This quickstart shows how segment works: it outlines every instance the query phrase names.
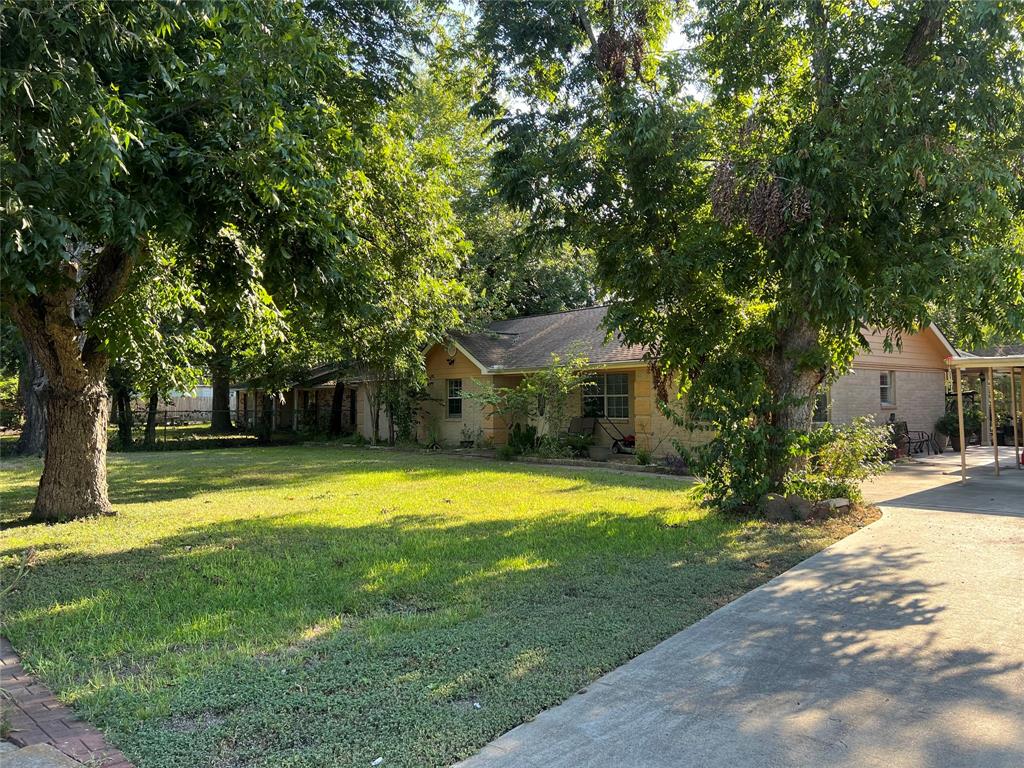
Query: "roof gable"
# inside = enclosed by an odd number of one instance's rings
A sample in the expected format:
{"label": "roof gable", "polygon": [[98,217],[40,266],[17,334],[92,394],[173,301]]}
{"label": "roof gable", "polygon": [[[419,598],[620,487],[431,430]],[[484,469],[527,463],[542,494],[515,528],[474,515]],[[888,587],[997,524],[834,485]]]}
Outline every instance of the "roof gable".
{"label": "roof gable", "polygon": [[627,346],[619,333],[610,336],[603,326],[607,313],[606,305],[543,315],[528,316],[493,322],[484,331],[468,334],[455,334],[454,339],[467,355],[490,371],[536,370],[549,365],[554,354],[565,360],[576,354],[584,356],[594,365],[642,363],[647,349],[641,345]]}

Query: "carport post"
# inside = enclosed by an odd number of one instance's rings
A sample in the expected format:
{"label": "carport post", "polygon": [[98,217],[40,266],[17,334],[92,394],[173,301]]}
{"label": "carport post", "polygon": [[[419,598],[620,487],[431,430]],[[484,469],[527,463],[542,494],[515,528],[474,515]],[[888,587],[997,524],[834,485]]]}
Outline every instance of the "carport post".
{"label": "carport post", "polygon": [[1009,379],[1010,381],[1010,388],[1011,416],[1013,424],[1014,448],[1015,465],[1017,469],[1021,469],[1020,454],[1020,441],[1018,428],[1017,407],[1015,372],[1011,366]]}
{"label": "carport post", "polygon": [[957,407],[959,434],[960,455],[961,461],[961,480],[962,484],[966,484],[966,436],[964,430],[964,420],[961,373],[961,369],[958,365],[955,369],[955,379],[957,402]]}
{"label": "carport post", "polygon": [[993,452],[995,464],[995,475],[998,477],[1000,473],[998,443],[996,435],[996,411],[994,393],[994,369],[988,368],[989,403],[990,413],[990,436],[992,443]]}

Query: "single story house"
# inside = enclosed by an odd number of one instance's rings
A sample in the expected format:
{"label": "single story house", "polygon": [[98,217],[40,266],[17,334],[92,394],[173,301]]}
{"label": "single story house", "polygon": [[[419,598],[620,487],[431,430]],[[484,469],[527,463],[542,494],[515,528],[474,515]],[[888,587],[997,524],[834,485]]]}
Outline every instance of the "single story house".
{"label": "single story house", "polygon": [[603,324],[608,307],[598,306],[556,313],[514,318],[493,323],[480,333],[456,334],[448,345],[437,344],[426,351],[425,360],[429,396],[422,408],[421,439],[433,430],[444,443],[457,444],[464,439],[473,439],[484,444],[501,445],[507,441],[508,426],[500,415],[464,396],[486,386],[513,387],[527,374],[550,366],[554,354],[566,363],[575,356],[585,357],[593,374],[593,385],[577,394],[570,404],[570,416],[593,416],[601,419],[594,435],[596,444],[608,446],[620,435],[635,435],[636,446],[660,455],[674,453],[674,439],[686,444],[705,441],[707,433],[692,433],[677,426],[657,408],[654,382],[642,346],[626,346],[618,335],[608,339]]}
{"label": "single story house", "polygon": [[[666,418],[656,404],[656,391],[643,346],[625,346],[619,336],[608,339],[603,324],[608,308],[601,306],[558,313],[518,318],[492,323],[484,332],[455,336],[449,345],[435,344],[425,355],[429,394],[423,424],[434,424],[445,443],[458,443],[463,436],[478,436],[498,446],[507,440],[507,427],[500,418],[462,396],[485,383],[500,387],[515,386],[525,374],[549,366],[553,353],[565,361],[577,353],[587,357],[597,385],[578,396],[571,407],[572,415],[597,415],[612,428],[598,431],[597,443],[608,445],[616,433],[635,435],[636,445],[660,456],[674,452],[676,442],[689,446],[709,439],[709,432],[685,430]],[[871,415],[880,423],[890,420],[906,421],[909,430],[931,432],[945,409],[947,358],[958,354],[934,324],[915,334],[903,335],[902,348],[888,353],[884,348],[885,333],[864,330],[870,349],[856,355],[851,372],[839,378],[816,402],[815,419],[819,422],[847,423],[857,416]],[[674,402],[677,392],[669,389],[670,402]]]}
{"label": "single story house", "polygon": [[[675,453],[675,442],[690,446],[708,440],[709,432],[684,430],[663,415],[656,403],[655,385],[642,346],[626,346],[618,335],[609,338],[603,324],[608,307],[598,306],[556,313],[514,318],[492,323],[480,332],[454,335],[449,343],[433,345],[424,352],[428,397],[421,403],[417,437],[422,441],[434,437],[451,446],[470,439],[479,444],[499,446],[507,442],[508,424],[488,406],[469,396],[487,386],[514,387],[527,374],[549,366],[554,354],[567,361],[577,354],[587,358],[595,384],[575,397],[570,415],[599,417],[601,424],[594,435],[598,444],[610,445],[618,434],[635,436],[636,445],[657,456]],[[933,432],[935,423],[944,412],[948,357],[958,354],[935,325],[903,337],[901,349],[889,352],[884,349],[884,333],[864,331],[871,349],[858,354],[850,371],[819,396],[815,411],[816,422],[846,423],[858,416],[871,415],[880,423],[889,420],[906,421],[910,430]],[[338,368],[325,365],[274,401],[276,427],[326,426],[325,413],[329,415]],[[347,378],[343,390],[345,427],[371,438],[372,421],[365,382]],[[250,393],[238,393],[239,422],[254,419],[260,406]],[[382,417],[380,435],[388,433]],[[671,402],[677,393],[669,390]]]}
{"label": "single story house", "polygon": [[907,422],[909,430],[933,433],[936,422],[945,412],[948,374],[947,358],[960,356],[939,329],[933,324],[917,333],[902,336],[902,348],[888,353],[884,348],[885,332],[863,330],[871,349],[856,354],[851,371],[834,382],[827,393],[822,393],[816,405],[815,419],[839,424],[846,423],[859,416],[874,416],[879,423],[890,420]]}
{"label": "single story house", "polygon": [[311,370],[284,391],[268,401],[263,397],[263,391],[250,384],[232,385],[232,415],[236,424],[247,429],[261,422],[266,404],[271,408],[270,418],[273,429],[325,431],[329,425],[335,394],[341,398],[341,427],[343,432],[359,432],[368,436],[371,432],[364,392],[358,383],[343,378],[339,387],[339,376],[344,367],[337,364],[325,364]]}

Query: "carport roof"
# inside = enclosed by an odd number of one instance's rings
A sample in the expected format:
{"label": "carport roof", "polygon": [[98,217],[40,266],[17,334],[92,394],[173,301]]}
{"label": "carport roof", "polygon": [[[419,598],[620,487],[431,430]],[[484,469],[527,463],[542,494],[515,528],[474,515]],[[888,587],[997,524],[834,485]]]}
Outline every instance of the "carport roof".
{"label": "carport roof", "polygon": [[1024,354],[1012,354],[1006,355],[959,357],[953,357],[947,358],[947,364],[952,368],[958,368],[962,370],[988,369],[1007,370],[1024,367]]}

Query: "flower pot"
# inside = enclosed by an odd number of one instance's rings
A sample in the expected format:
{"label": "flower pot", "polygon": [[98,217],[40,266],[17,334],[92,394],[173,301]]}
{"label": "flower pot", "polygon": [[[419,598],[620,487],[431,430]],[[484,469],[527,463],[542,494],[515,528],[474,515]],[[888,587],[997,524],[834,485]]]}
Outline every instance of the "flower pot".
{"label": "flower pot", "polygon": [[475,445],[473,440],[463,440],[459,442],[461,448],[471,448]]}
{"label": "flower pot", "polygon": [[956,452],[960,452],[961,448],[960,434],[955,434],[953,435],[949,435],[949,438],[952,449]]}

